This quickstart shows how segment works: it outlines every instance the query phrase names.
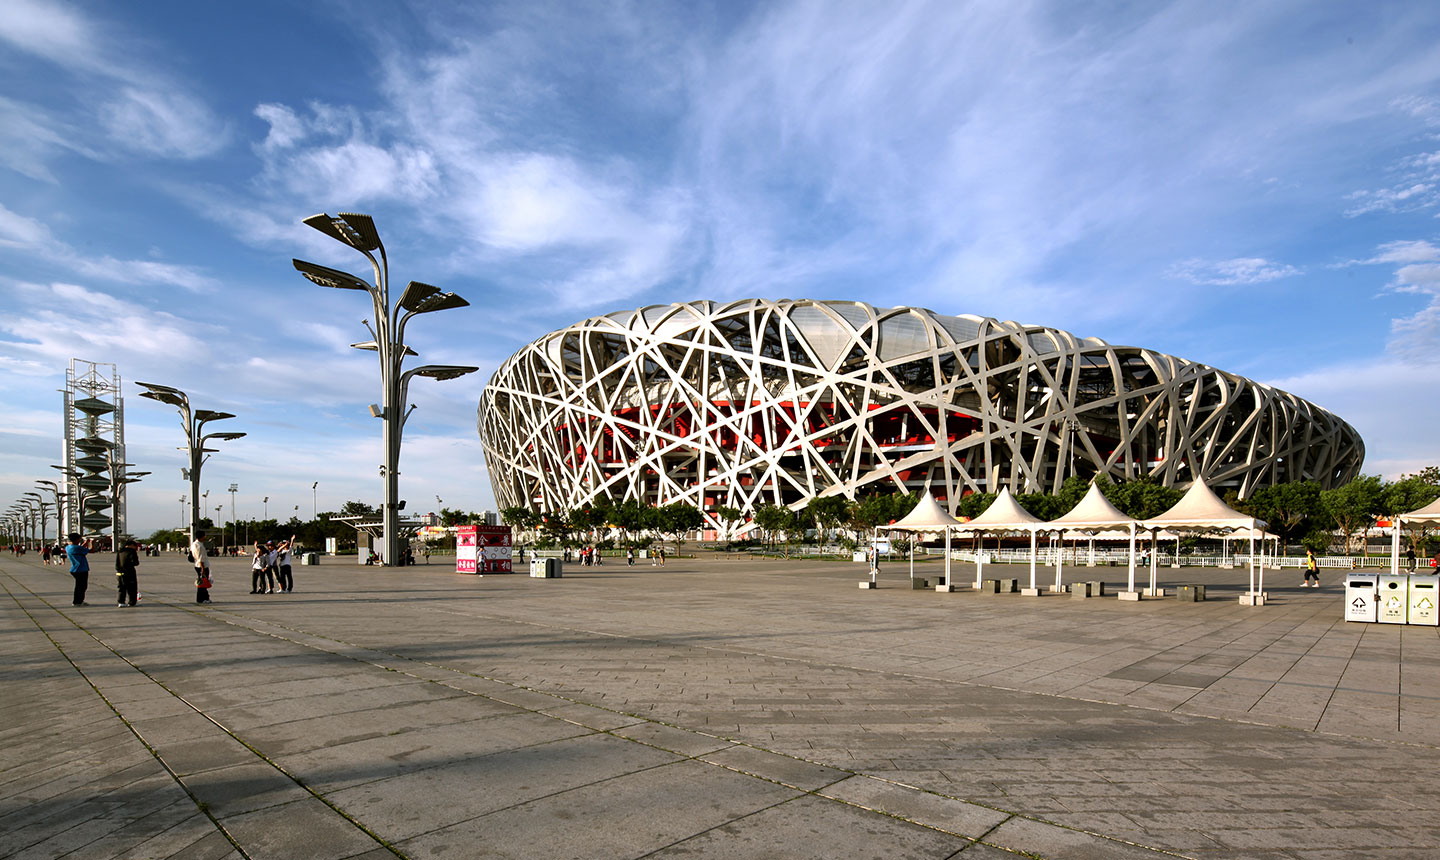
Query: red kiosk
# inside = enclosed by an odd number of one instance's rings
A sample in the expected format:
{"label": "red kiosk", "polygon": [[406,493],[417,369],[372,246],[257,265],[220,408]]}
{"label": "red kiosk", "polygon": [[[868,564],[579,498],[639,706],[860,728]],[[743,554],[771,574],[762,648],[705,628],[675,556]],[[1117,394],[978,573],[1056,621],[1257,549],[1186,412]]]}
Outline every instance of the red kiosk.
{"label": "red kiosk", "polygon": [[512,573],[512,545],[511,528],[507,526],[483,526],[470,525],[456,527],[457,550],[456,555],[456,573]]}

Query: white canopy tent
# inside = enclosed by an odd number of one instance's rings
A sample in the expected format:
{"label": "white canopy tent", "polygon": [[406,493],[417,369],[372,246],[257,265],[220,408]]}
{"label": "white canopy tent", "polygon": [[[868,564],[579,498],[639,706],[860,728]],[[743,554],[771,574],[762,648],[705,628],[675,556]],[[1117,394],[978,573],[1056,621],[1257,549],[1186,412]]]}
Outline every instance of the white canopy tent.
{"label": "white canopy tent", "polygon": [[1418,509],[1395,517],[1392,529],[1392,555],[1391,574],[1399,574],[1399,553],[1401,528],[1406,523],[1431,524],[1440,524],[1440,498]]}
{"label": "white canopy tent", "polygon": [[[908,531],[918,533],[938,533],[943,531],[945,536],[945,569],[946,585],[951,584],[950,573],[951,563],[950,528],[962,523],[945,511],[927,488],[922,497],[909,514],[887,527],[892,530]],[[910,555],[910,579],[914,580],[913,553],[913,540]]]}
{"label": "white canopy tent", "polygon": [[[1084,534],[1093,537],[1101,535],[1117,537],[1116,532],[1128,532],[1129,544],[1129,591],[1135,591],[1135,548],[1137,521],[1124,514],[1105,497],[1097,484],[1092,482],[1084,498],[1069,512],[1045,525],[1064,533]],[[1061,591],[1061,560],[1057,553],[1055,591]]]}
{"label": "white canopy tent", "polygon": [[[1155,517],[1141,522],[1141,526],[1155,533],[1163,529],[1174,533],[1247,532],[1250,540],[1250,581],[1247,602],[1242,596],[1242,602],[1259,603],[1263,594],[1263,566],[1259,567],[1259,591],[1256,587],[1257,565],[1255,551],[1255,541],[1267,524],[1263,521],[1230,508],[1202,481],[1196,480],[1178,503],[1169,510]],[[1152,552],[1151,565],[1150,592],[1155,594],[1157,583],[1156,554]]]}
{"label": "white canopy tent", "polygon": [[[1031,540],[1030,569],[1030,588],[1035,589],[1036,567],[1036,533],[1047,524],[1023,509],[1007,488],[1002,488],[998,496],[983,513],[971,520],[953,527],[955,531],[962,533],[975,533],[982,536],[987,533],[998,534],[1029,533]],[[980,587],[983,571],[983,546],[976,556],[976,589]]]}

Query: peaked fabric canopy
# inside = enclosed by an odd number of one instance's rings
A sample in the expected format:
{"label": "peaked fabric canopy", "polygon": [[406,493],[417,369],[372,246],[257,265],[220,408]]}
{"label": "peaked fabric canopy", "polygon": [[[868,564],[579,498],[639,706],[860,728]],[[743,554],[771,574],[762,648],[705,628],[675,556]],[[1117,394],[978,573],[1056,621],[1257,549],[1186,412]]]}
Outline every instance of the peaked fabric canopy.
{"label": "peaked fabric canopy", "polygon": [[955,527],[955,531],[964,532],[983,531],[990,532],[1013,531],[1032,532],[1044,522],[1023,509],[1010,492],[1009,487],[1004,487],[990,506],[981,514],[968,522],[962,523]]}
{"label": "peaked fabric canopy", "polygon": [[920,532],[940,532],[948,527],[961,525],[960,521],[953,517],[942,508],[928,489],[909,514],[887,527],[891,529]]}
{"label": "peaked fabric canopy", "polygon": [[1440,497],[1424,507],[1395,517],[1398,523],[1416,523],[1433,524],[1440,523]]}
{"label": "peaked fabric canopy", "polygon": [[1111,531],[1122,533],[1136,522],[1113,505],[1103,494],[1097,484],[1092,483],[1083,499],[1069,512],[1049,522],[1049,525],[1062,527],[1067,531],[1072,531],[1091,534]]}
{"label": "peaked fabric canopy", "polygon": [[1167,511],[1157,516],[1140,522],[1145,528],[1193,531],[1255,531],[1264,528],[1268,523],[1230,508],[1202,481],[1196,480],[1180,501]]}

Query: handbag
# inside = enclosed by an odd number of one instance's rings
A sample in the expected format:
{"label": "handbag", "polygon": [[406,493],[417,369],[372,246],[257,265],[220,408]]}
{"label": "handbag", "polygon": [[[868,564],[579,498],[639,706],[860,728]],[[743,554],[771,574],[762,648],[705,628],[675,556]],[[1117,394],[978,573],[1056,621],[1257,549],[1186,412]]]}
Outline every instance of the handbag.
{"label": "handbag", "polygon": [[202,574],[197,580],[197,588],[208,589],[212,587],[212,581],[208,574]]}

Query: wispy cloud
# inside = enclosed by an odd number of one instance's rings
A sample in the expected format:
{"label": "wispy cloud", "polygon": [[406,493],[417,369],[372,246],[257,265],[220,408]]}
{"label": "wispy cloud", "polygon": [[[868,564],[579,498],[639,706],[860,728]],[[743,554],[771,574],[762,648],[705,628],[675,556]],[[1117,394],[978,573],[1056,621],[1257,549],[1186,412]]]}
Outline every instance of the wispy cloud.
{"label": "wispy cloud", "polygon": [[19,214],[0,204],[0,246],[22,252],[38,260],[73,273],[112,282],[136,285],[170,285],[201,294],[218,286],[218,281],[194,266],[150,260],[121,259],[111,256],[85,257],[70,245],[56,238],[49,226],[36,219]]}
{"label": "wispy cloud", "polygon": [[[90,17],[76,7],[37,0],[8,0],[0,25],[0,41],[15,52],[33,57],[62,73],[54,79],[67,84],[76,109],[68,116],[52,105],[12,99],[3,104],[3,113],[26,128],[19,156],[9,158],[11,164],[34,178],[51,178],[47,160],[59,151],[69,151],[108,161],[116,150],[163,158],[194,159],[213,154],[227,143],[228,128],[182,79],[145,57],[147,51],[116,21]],[[91,129],[104,129],[103,146]]]}
{"label": "wispy cloud", "polygon": [[1397,240],[1380,245],[1375,254],[1368,258],[1348,261],[1338,265],[1345,267],[1364,265],[1395,266],[1393,276],[1387,288],[1391,292],[1420,295],[1428,299],[1427,305],[1411,316],[1392,319],[1390,326],[1390,339],[1386,347],[1390,354],[1412,365],[1434,365],[1440,362],[1440,247],[1428,240]]}
{"label": "wispy cloud", "polygon": [[1166,272],[1166,277],[1188,281],[1193,284],[1224,286],[1259,284],[1301,274],[1302,270],[1294,266],[1261,258],[1234,258],[1226,260],[1210,261],[1198,259],[1185,260],[1170,267]]}

